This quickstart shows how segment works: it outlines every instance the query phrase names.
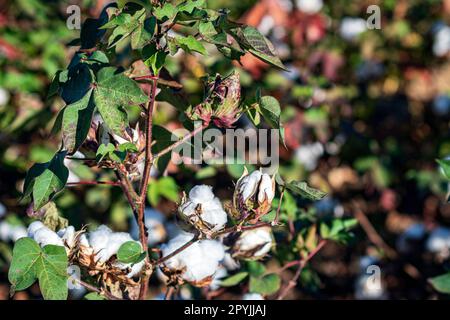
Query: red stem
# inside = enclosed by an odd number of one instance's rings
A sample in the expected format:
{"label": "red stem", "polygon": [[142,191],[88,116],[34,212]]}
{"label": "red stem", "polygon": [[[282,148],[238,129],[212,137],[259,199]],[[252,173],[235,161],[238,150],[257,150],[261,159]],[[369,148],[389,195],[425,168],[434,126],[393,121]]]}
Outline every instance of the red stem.
{"label": "red stem", "polygon": [[92,181],[80,180],[82,181],[74,182],[68,182],[67,185],[68,186],[89,185],[105,185],[118,186],[122,185],[118,182],[110,181]]}

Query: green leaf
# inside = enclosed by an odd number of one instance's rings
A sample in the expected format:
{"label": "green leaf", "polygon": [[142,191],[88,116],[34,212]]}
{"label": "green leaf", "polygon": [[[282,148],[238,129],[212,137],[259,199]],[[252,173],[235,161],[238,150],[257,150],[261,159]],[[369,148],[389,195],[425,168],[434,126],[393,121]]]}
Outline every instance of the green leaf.
{"label": "green leaf", "polygon": [[430,282],[434,288],[436,290],[442,293],[449,294],[450,294],[450,273],[446,273],[448,274],[441,275],[430,279]]}
{"label": "green leaf", "polygon": [[281,109],[279,103],[274,97],[270,96],[264,96],[260,98],[259,103],[259,109],[264,118],[269,124],[272,128],[280,128],[280,121]]}
{"label": "green leaf", "polygon": [[256,261],[250,261],[247,263],[249,274],[255,277],[257,277],[262,276],[266,271],[266,270],[265,266],[261,263]]}
{"label": "green leaf", "polygon": [[439,160],[441,159],[436,159],[436,161],[440,166],[443,173],[446,178],[450,180],[450,159],[445,159]]}
{"label": "green leaf", "polygon": [[33,239],[25,237],[18,240],[15,244],[13,251],[13,256],[8,275],[8,279],[12,285],[11,291],[24,290],[30,286],[38,279],[40,288],[45,300],[63,300],[67,299],[68,292],[67,281],[68,277],[67,273],[68,259],[64,247],[52,245],[47,245],[42,250]]}
{"label": "green leaf", "polygon": [[276,274],[269,274],[260,278],[258,277],[250,277],[249,290],[250,292],[259,293],[265,295],[269,295],[274,293],[278,291],[280,287],[281,282],[280,277]]}
{"label": "green leaf", "polygon": [[46,163],[39,163],[32,166],[29,170],[25,179],[24,186],[24,193],[23,198],[28,198],[31,194],[34,204],[34,211],[38,210],[51,200],[55,195],[57,193],[63,189],[67,181],[69,173],[63,162],[66,152],[57,152],[52,160]]}
{"label": "green leaf", "polygon": [[158,20],[162,20],[165,18],[171,19],[175,17],[178,12],[178,9],[174,7],[171,3],[166,3],[161,7],[154,8],[154,9],[153,13]]}
{"label": "green leaf", "polygon": [[125,130],[128,125],[128,121],[127,114],[123,107],[132,104],[136,105],[145,103],[148,98],[146,96],[135,82],[121,73],[117,74],[115,67],[107,67],[100,70],[97,75],[97,83],[94,92],[94,101],[106,125],[109,132],[123,137]]}
{"label": "green leaf", "polygon": [[179,199],[179,188],[175,181],[172,177],[168,176],[167,177],[163,177],[157,180],[153,180],[150,182],[147,195],[150,203],[152,206],[156,206],[159,202],[161,196],[162,196],[176,203]]}
{"label": "green leaf", "polygon": [[194,9],[199,9],[205,6],[205,0],[187,0],[177,5],[177,10],[180,12],[185,12],[191,14],[193,13]]}
{"label": "green leaf", "polygon": [[203,54],[201,55],[206,55],[207,53],[206,49],[205,48],[202,44],[201,42],[196,39],[191,35],[190,35],[186,37],[175,38],[179,46],[185,51],[189,53],[193,52],[193,51]]}
{"label": "green leaf", "polygon": [[238,284],[248,276],[248,272],[240,272],[238,273],[233,275],[221,281],[220,284],[223,287],[230,287],[234,286]]}
{"label": "green leaf", "polygon": [[132,49],[141,49],[150,42],[153,38],[155,32],[156,24],[156,18],[152,16],[146,19],[144,14],[141,19],[145,19],[134,31],[131,36],[131,45]]}
{"label": "green leaf", "polygon": [[353,236],[349,231],[353,228],[358,225],[358,221],[355,219],[346,219],[336,218],[331,221],[326,222],[322,222],[320,226],[320,234],[322,238],[336,241],[344,243],[348,242]]}
{"label": "green leaf", "polygon": [[167,54],[167,53],[161,50],[158,50],[155,43],[150,43],[150,44],[144,47],[142,51],[142,57],[144,61],[145,65],[152,68],[153,74],[159,74],[159,72],[163,66],[164,65]]}
{"label": "green leaf", "polygon": [[85,300],[105,300],[107,299],[103,296],[95,292],[91,292],[87,294],[84,297]]}
{"label": "green leaf", "polygon": [[252,54],[262,60],[266,62],[284,70],[287,70],[281,61],[278,57],[275,51],[273,44],[263,35],[255,28],[250,26],[245,26],[244,28],[239,28],[234,36],[241,46],[245,48]]}
{"label": "green leaf", "polygon": [[133,241],[129,241],[122,244],[117,253],[117,257],[120,262],[127,263],[137,263],[141,261],[146,257],[145,252],[142,251],[142,247],[139,242]]}
{"label": "green leaf", "polygon": [[[158,153],[167,147],[171,145],[177,141],[176,139],[172,140],[172,133],[163,127],[158,125],[154,125],[152,129],[152,136],[155,143],[152,147],[152,152]],[[171,158],[171,152],[168,153],[157,159],[156,165],[159,172],[163,173],[165,170]]]}
{"label": "green leaf", "polygon": [[59,113],[62,114],[61,119],[61,123],[63,144],[69,155],[75,153],[85,140],[87,136],[91,123],[95,106],[91,98],[92,90],[89,90],[83,98],[75,102],[64,107],[64,109]]}
{"label": "green leaf", "polygon": [[[136,49],[143,42],[140,42],[140,38],[142,34],[142,29],[146,17],[145,12],[145,8],[137,11],[132,15],[128,13],[122,13],[117,16],[103,26],[101,28],[108,28],[115,27],[111,35],[108,40],[108,48],[111,48],[117,45],[117,44],[131,35],[132,37],[132,42],[131,44],[133,49]],[[152,32],[151,28],[147,31],[151,31],[151,36],[153,36],[154,26]],[[149,33],[145,36],[148,37]]]}
{"label": "green leaf", "polygon": [[313,201],[319,200],[323,198],[327,195],[326,193],[319,190],[311,187],[305,182],[292,181],[288,183],[285,183],[285,187],[289,190],[296,194],[300,195],[300,196]]}

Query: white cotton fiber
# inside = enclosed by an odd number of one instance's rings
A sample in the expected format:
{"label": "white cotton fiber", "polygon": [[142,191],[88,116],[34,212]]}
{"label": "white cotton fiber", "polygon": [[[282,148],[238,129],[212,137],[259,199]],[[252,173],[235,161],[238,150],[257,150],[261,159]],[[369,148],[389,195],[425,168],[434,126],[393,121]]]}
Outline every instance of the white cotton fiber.
{"label": "white cotton fiber", "polygon": [[64,246],[62,239],[57,235],[57,233],[48,228],[44,226],[35,231],[33,237],[36,242],[42,247],[49,245]]}

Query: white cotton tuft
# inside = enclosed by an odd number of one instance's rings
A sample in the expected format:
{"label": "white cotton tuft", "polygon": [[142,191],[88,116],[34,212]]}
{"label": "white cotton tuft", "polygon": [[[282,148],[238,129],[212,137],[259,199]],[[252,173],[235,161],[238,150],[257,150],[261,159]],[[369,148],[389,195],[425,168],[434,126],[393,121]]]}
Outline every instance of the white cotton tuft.
{"label": "white cotton tuft", "polygon": [[449,250],[450,250],[450,229],[442,227],[438,227],[433,230],[430,235],[426,243],[426,249],[431,252],[435,253],[439,253],[445,255],[447,255]]}
{"label": "white cotton tuft", "polygon": [[66,245],[70,248],[72,248],[75,244],[75,229],[73,226],[69,226],[66,228],[62,229],[57,232],[58,236],[60,236],[64,243]]}
{"label": "white cotton tuft", "polygon": [[305,144],[299,147],[295,152],[295,156],[298,161],[304,166],[306,170],[311,171],[317,167],[318,161],[324,152],[324,146],[319,142],[315,142],[317,143]]}
{"label": "white cotton tuft", "polygon": [[255,293],[247,293],[243,295],[242,300],[264,300],[264,298],[261,294]]}
{"label": "white cotton tuft", "polygon": [[252,252],[255,248],[260,247],[260,249],[254,252],[253,256],[257,257],[262,256],[268,253],[271,249],[273,240],[271,230],[270,228],[261,227],[256,229],[251,230],[247,230],[242,233],[238,239],[235,244],[235,248],[242,252]]}
{"label": "white cotton tuft", "polygon": [[[197,207],[201,207],[201,211],[200,218],[210,226],[212,231],[216,231],[221,229],[227,224],[227,215],[223,208],[219,199],[215,197],[212,191],[212,187],[205,185],[199,185],[194,187],[193,187],[189,193],[189,198],[180,206],[179,211],[182,216],[189,218],[195,214]],[[199,220],[195,217],[191,220],[195,223]]]}
{"label": "white cotton tuft", "polygon": [[339,32],[340,32],[341,37],[348,41],[351,41],[355,39],[362,33],[367,30],[366,22],[363,18],[359,18],[346,17],[342,19]]}
{"label": "white cotton tuft", "polygon": [[[202,240],[196,242],[187,248],[165,262],[166,267],[172,270],[185,270],[181,277],[189,282],[199,282],[209,277],[213,276],[219,267],[219,262],[224,258],[225,252],[223,245],[219,242],[214,240]],[[161,247],[163,255],[163,257],[168,255],[176,250],[193,238],[193,234],[180,234],[169,242]]]}
{"label": "white cotton tuft", "polygon": [[435,56],[441,57],[446,55],[450,50],[450,27],[448,26],[443,26],[435,33],[433,47],[433,52]]}
{"label": "white cotton tuft", "polygon": [[1,221],[0,224],[0,240],[5,242],[12,241],[14,242],[23,237],[27,237],[27,232],[25,228],[23,226],[19,225],[14,225],[10,223],[7,221]]}
{"label": "white cotton tuft", "polygon": [[275,195],[275,191],[272,179],[269,174],[263,174],[261,178],[260,187],[259,189],[258,200],[261,204],[266,198],[269,203],[273,200],[273,199]]}
{"label": "white cotton tuft", "polygon": [[310,14],[314,14],[318,12],[322,9],[323,5],[323,0],[297,0],[296,3],[299,9],[305,13]]}
{"label": "white cotton tuft", "polygon": [[36,231],[41,228],[46,226],[40,221],[34,221],[29,225],[27,230],[28,234],[28,237],[33,238]]}
{"label": "white cotton tuft", "polygon": [[143,260],[139,262],[134,264],[128,263],[123,263],[118,261],[114,263],[114,266],[123,270],[127,270],[128,268],[129,272],[128,271],[127,276],[128,278],[132,278],[140,273],[140,272],[145,264],[145,260]]}
{"label": "white cotton tuft", "polygon": [[219,267],[217,270],[214,274],[212,281],[209,285],[209,289],[213,291],[217,290],[220,288],[223,278],[227,277],[228,275],[228,273],[227,269],[223,266],[219,266]]}
{"label": "white cotton tuft", "polygon": [[43,226],[34,232],[34,236],[33,237],[36,242],[42,247],[49,245],[64,246],[62,239],[57,235],[58,234],[45,226]]}
{"label": "white cotton tuft", "polygon": [[260,180],[262,176],[263,175],[261,171],[257,170],[256,170],[249,175],[244,177],[241,182],[240,185],[241,186],[239,191],[242,195],[243,200],[244,202],[248,200],[256,191],[258,187]]}
{"label": "white cotton tuft", "polygon": [[9,92],[5,89],[4,88],[0,88],[0,106],[2,106],[6,105],[9,101],[10,100],[10,96]]}

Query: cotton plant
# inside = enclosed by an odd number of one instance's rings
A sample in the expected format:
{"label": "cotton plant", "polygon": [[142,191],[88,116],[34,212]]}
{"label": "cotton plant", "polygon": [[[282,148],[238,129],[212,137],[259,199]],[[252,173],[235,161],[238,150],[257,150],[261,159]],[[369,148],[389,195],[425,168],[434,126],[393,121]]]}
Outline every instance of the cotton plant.
{"label": "cotton plant", "polygon": [[[281,173],[243,166],[242,176],[226,188],[231,194],[218,197],[216,186],[198,185],[157,184],[158,195],[171,202],[176,216],[166,212],[168,220],[155,212],[161,208],[148,186],[171,174],[171,156],[203,130],[213,128],[225,130],[240,126],[239,119],[249,119],[256,128],[270,128],[282,133],[281,106],[276,99],[257,90],[254,96],[241,96],[241,72],[233,70],[223,74],[206,74],[201,81],[205,88],[203,97],[191,99],[180,84],[170,74],[171,66],[182,63],[185,56],[205,57],[214,45],[226,59],[238,60],[247,53],[276,68],[286,70],[272,43],[256,28],[231,21],[227,11],[210,9],[203,0],[187,0],[182,2],[156,1],[145,7],[135,2],[122,1],[107,6],[98,19],[87,19],[76,42],[81,44],[68,66],[55,74],[48,95],[49,99],[59,96],[64,103],[55,120],[52,134],[61,133],[59,148],[49,162],[33,164],[23,182],[23,201],[29,204],[27,214],[33,220],[27,230],[4,236],[16,240],[8,276],[14,292],[25,290],[37,280],[44,299],[66,299],[68,295],[68,265],[81,268],[80,285],[106,299],[147,299],[150,279],[163,273],[168,290],[183,290],[188,286],[233,287],[247,281],[251,292],[265,297],[280,291],[280,299],[292,288],[283,284],[278,274],[266,270],[264,262],[271,259],[290,266],[292,255],[285,256],[276,251],[274,232],[278,232],[283,241],[289,241],[294,253],[301,252],[297,259],[305,259],[319,252],[327,241],[344,241],[350,238],[347,222],[318,230],[319,220],[301,227],[294,225],[286,226],[299,209],[294,197],[314,202],[327,195],[302,181],[285,181]],[[96,185],[120,189],[123,195],[116,200],[128,203],[135,222],[127,232],[114,231],[107,225],[93,226],[87,225],[77,230],[71,222],[63,218],[57,203],[66,186],[87,188]],[[173,136],[173,127],[165,127],[156,115],[159,100],[173,105],[188,132],[182,136]],[[90,180],[85,180],[71,171],[74,161],[79,161],[92,171]],[[321,0],[312,5],[299,1],[305,11],[311,13],[320,10]],[[138,108],[137,119],[129,120],[127,110],[134,107]],[[301,242],[307,230],[315,241]],[[126,62],[119,60],[128,51]],[[179,190],[184,195],[179,202]],[[52,281],[46,281],[50,272]]]}

